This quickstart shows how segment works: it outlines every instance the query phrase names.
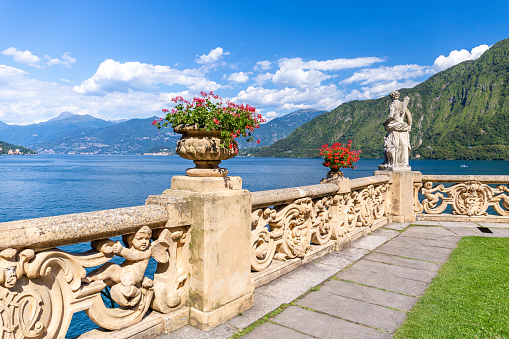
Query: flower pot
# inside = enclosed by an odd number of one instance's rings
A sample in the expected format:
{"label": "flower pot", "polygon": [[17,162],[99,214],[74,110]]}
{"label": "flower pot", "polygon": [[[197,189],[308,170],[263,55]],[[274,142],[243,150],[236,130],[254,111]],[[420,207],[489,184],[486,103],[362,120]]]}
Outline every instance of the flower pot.
{"label": "flower pot", "polygon": [[[327,173],[326,178],[323,179],[319,182],[321,183],[325,183],[332,182],[332,181],[344,179],[344,173],[339,169],[341,168],[330,168],[330,169]],[[326,166],[324,161],[323,165]]]}
{"label": "flower pot", "polygon": [[174,128],[175,133],[183,134],[181,138],[177,143],[176,153],[180,156],[186,159],[191,160],[195,163],[196,167],[187,169],[185,173],[189,176],[200,177],[223,177],[228,174],[228,170],[218,166],[220,162],[234,157],[237,153],[235,148],[231,148],[220,147],[220,137],[221,131],[209,131],[198,129],[197,125],[179,125]]}

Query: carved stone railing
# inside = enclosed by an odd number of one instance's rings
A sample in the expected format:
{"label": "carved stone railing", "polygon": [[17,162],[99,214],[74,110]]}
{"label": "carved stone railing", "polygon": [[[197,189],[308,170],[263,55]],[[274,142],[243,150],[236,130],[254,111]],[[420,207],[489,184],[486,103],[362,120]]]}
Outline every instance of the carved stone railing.
{"label": "carved stone railing", "polygon": [[[385,223],[390,213],[389,176],[376,176],[350,180],[346,179],[337,182],[303,187],[257,192],[252,192],[252,235],[251,266],[253,271],[258,272],[266,270],[275,261],[282,262],[297,258],[303,259],[311,253],[315,253],[324,247],[331,249],[336,249],[373,228],[379,227]],[[278,276],[272,275],[271,279],[263,279],[263,283],[255,281],[258,286],[271,280]],[[375,222],[383,220],[382,224]]]}
{"label": "carved stone railing", "polygon": [[422,175],[422,181],[414,182],[414,210],[420,220],[432,220],[436,219],[459,220],[469,219],[474,220],[487,220],[495,222],[507,222],[509,218],[509,176],[467,175]]}
{"label": "carved stone railing", "polygon": [[[187,234],[190,222],[189,200],[159,196],[151,196],[147,201],[147,205],[134,207],[0,223],[0,338],[63,338],[67,332],[73,313],[84,310],[91,320],[101,327],[112,330],[140,322],[150,308],[166,314],[186,304],[186,281],[188,274]],[[90,250],[82,253],[73,253],[56,248],[57,246],[70,245],[92,240]],[[145,270],[151,257],[157,261],[157,269],[153,280],[145,276]],[[101,296],[102,291],[110,296],[112,303],[105,304]],[[115,256],[126,259],[119,265],[111,261]],[[122,243],[107,238],[122,235]],[[86,268],[98,267],[87,273]]]}

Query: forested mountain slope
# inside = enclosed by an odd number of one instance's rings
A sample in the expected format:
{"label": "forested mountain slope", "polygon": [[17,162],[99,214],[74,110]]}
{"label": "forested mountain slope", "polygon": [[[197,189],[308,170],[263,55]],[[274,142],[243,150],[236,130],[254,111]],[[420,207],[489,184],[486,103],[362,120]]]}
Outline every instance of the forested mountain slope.
{"label": "forested mountain slope", "polygon": [[[409,108],[413,115],[413,125],[410,133],[413,156],[420,154],[422,158],[435,159],[509,159],[509,57],[509,39],[505,39],[494,45],[477,60],[466,61],[436,74],[424,82],[410,89],[400,89],[401,97],[407,96],[411,98]],[[252,153],[257,156],[273,156],[314,157],[318,155],[318,148],[324,143],[345,142],[350,139],[354,141],[354,149],[362,149],[361,158],[383,158],[383,138],[385,134],[382,123],[387,118],[390,99],[387,95],[379,99],[347,102],[299,127],[285,139],[280,140],[268,147],[264,147]]]}

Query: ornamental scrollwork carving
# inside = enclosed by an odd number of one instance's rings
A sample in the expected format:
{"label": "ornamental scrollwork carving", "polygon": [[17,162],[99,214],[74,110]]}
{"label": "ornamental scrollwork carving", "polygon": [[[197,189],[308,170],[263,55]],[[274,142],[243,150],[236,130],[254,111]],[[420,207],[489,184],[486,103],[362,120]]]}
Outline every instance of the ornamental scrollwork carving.
{"label": "ornamental scrollwork carving", "polygon": [[316,246],[326,245],[332,240],[338,240],[359,227],[371,226],[375,220],[381,218],[389,213],[390,203],[388,197],[388,183],[376,186],[372,185],[360,190],[344,194],[339,194],[313,199],[307,197],[296,200],[289,204],[253,210],[252,215],[252,232],[251,265],[253,271],[261,271],[267,268],[273,260],[285,260],[295,258],[302,258]]}
{"label": "ornamental scrollwork carving", "polygon": [[509,215],[509,197],[507,193],[509,193],[509,188],[505,186],[500,185],[495,188],[478,181],[469,181],[462,183],[455,184],[449,187],[439,184],[434,186],[432,181],[424,182],[420,192],[424,197],[421,202],[424,212],[430,214],[439,214],[445,211],[449,206],[452,210],[452,214],[474,216],[480,216],[487,215],[490,205],[500,215],[505,216]]}
{"label": "ornamental scrollwork carving", "polygon": [[[107,329],[118,329],[139,322],[146,313],[151,304],[159,311],[166,312],[185,304],[185,295],[184,291],[187,272],[184,262],[187,227],[177,227],[153,231],[145,225],[132,235],[123,236],[124,247],[121,243],[107,239],[92,241],[92,250],[81,253],[70,253],[56,249],[35,252],[31,249],[18,250],[9,248],[0,251],[0,338],[64,338],[74,313],[83,309],[96,324]],[[150,258],[154,258],[159,264],[153,281],[144,275]],[[110,295],[115,304],[114,308],[106,307],[101,297],[101,292],[106,286],[110,286]],[[125,261],[119,265],[108,261],[117,256],[123,257]],[[102,265],[87,275],[84,268]],[[152,243],[153,234],[156,239]]]}

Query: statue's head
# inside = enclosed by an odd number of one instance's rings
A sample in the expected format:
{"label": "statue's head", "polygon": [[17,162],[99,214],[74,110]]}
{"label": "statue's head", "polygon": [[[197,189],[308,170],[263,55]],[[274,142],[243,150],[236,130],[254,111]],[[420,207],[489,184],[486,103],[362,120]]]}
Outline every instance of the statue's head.
{"label": "statue's head", "polygon": [[129,247],[133,246],[135,249],[139,250],[144,251],[150,247],[150,240],[152,236],[152,230],[147,226],[143,226],[134,234],[127,236],[127,242]]}
{"label": "statue's head", "polygon": [[394,91],[390,93],[390,96],[392,100],[396,100],[400,98],[400,94],[399,91]]}

